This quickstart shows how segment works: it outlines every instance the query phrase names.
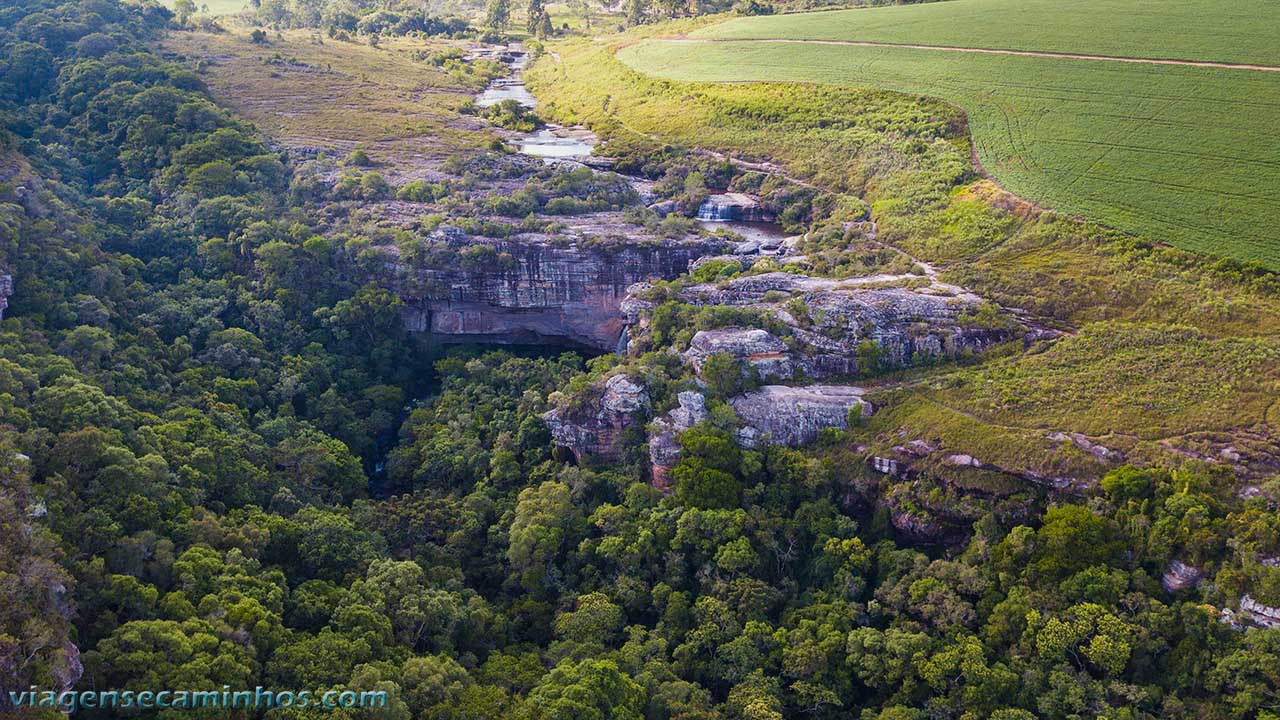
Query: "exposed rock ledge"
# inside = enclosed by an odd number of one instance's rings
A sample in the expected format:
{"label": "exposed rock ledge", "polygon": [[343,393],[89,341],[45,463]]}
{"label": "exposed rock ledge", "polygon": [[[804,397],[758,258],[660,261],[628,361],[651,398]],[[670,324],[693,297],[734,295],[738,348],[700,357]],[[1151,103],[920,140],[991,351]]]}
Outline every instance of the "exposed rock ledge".
{"label": "exposed rock ledge", "polygon": [[13,293],[13,280],[12,275],[5,273],[0,275],[0,319],[1,321],[8,306],[8,299]]}
{"label": "exposed rock ledge", "polygon": [[748,448],[771,444],[795,447],[814,441],[821,430],[829,428],[846,429],[849,424],[850,412],[855,410],[862,416],[868,416],[875,410],[863,397],[864,391],[856,386],[812,385],[801,387],[767,385],[741,396],[733,398],[729,401],[746,425],[738,433],[739,444]]}
{"label": "exposed rock ledge", "polygon": [[717,250],[723,243],[698,239],[641,243],[632,241],[620,247],[559,242],[549,236],[533,235],[500,241],[474,237],[449,229],[436,232],[436,238],[461,255],[478,251],[469,248],[489,246],[492,257],[470,262],[442,262],[414,270],[399,264],[395,290],[405,301],[405,321],[409,331],[433,333],[441,341],[512,343],[558,343],[576,344],[608,352],[616,350],[626,322],[620,307],[629,286],[642,281],[673,279],[687,271],[691,261]]}
{"label": "exposed rock ledge", "polygon": [[[729,403],[744,423],[735,436],[738,444],[748,449],[773,444],[797,447],[815,440],[821,430],[828,428],[848,428],[851,410],[864,416],[873,413],[873,406],[864,399],[862,389],[850,386],[816,385],[796,387],[770,385],[730,399]],[[669,488],[671,470],[680,458],[679,434],[708,418],[704,397],[696,392],[686,391],[678,395],[678,407],[650,424],[649,453],[654,485],[664,490]]]}
{"label": "exposed rock ledge", "polygon": [[617,460],[621,432],[642,421],[649,411],[650,399],[643,385],[624,374],[618,374],[607,379],[599,390],[598,396],[565,408],[557,408],[545,413],[543,417],[557,445],[569,449],[580,464],[592,456],[607,461]]}
{"label": "exposed rock ledge", "polygon": [[[753,307],[768,311],[787,327],[787,342],[761,329],[723,328],[698,332],[684,358],[697,368],[712,354],[724,353],[757,370],[763,380],[787,380],[802,375],[817,379],[858,374],[869,357],[859,350],[866,341],[875,342],[877,363],[902,367],[919,361],[979,352],[994,344],[1016,340],[1028,342],[1057,335],[1051,331],[1027,326],[1010,313],[982,311],[980,298],[957,287],[935,283],[922,287],[878,287],[868,278],[838,280],[776,272],[734,279],[718,285],[704,284],[690,286],[681,293],[681,299],[694,304]],[[638,318],[646,308],[643,301],[630,298],[623,304],[629,315]],[[809,317],[796,317],[796,309],[802,309]]]}

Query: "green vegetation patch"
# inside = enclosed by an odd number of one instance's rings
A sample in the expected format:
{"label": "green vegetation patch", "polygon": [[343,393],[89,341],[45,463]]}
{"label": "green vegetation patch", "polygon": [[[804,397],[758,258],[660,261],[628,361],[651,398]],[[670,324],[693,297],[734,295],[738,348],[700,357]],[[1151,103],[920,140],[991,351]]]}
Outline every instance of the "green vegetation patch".
{"label": "green vegetation patch", "polygon": [[1189,328],[1114,323],[1088,325],[1076,336],[1062,339],[1044,352],[957,373],[934,391],[938,401],[1000,425],[1075,431],[1094,436],[1112,434],[1147,440],[1162,439],[1197,431],[1225,429],[1262,422],[1269,407],[1280,393],[1280,347],[1275,342],[1252,339],[1212,339]]}

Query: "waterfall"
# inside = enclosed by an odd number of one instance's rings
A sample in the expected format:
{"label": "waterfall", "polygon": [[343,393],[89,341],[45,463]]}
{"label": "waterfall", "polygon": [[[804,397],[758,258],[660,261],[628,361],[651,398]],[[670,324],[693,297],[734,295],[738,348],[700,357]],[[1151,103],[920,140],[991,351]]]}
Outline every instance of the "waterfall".
{"label": "waterfall", "polygon": [[730,222],[738,219],[740,207],[736,205],[723,205],[718,203],[711,199],[707,199],[699,208],[697,215],[697,219],[705,221],[718,222]]}
{"label": "waterfall", "polygon": [[616,354],[622,357],[626,357],[629,341],[629,325],[624,325],[619,337],[617,345],[615,349]]}

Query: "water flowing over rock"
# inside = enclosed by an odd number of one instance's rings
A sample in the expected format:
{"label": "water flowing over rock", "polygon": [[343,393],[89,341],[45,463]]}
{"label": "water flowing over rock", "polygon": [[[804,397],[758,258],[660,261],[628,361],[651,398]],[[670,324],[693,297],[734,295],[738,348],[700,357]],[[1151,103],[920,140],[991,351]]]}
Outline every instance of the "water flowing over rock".
{"label": "water flowing over rock", "polygon": [[697,219],[705,221],[720,222],[734,221],[739,222],[772,222],[776,219],[761,207],[759,200],[752,196],[742,193],[712,194],[699,208],[697,215]]}
{"label": "water flowing over rock", "polygon": [[773,444],[795,447],[814,441],[821,430],[828,428],[847,429],[850,413],[855,410],[862,416],[871,415],[874,409],[870,403],[863,399],[863,389],[854,386],[814,385],[799,387],[765,385],[754,391],[730,399],[730,403],[746,425],[738,432],[738,441],[743,447],[750,448]]}
{"label": "water flowing over rock", "polygon": [[430,333],[442,342],[484,342],[506,344],[574,344],[606,352],[614,352],[627,321],[621,308],[628,287],[640,281],[672,279],[686,272],[691,261],[718,248],[717,242],[694,239],[682,242],[629,243],[621,247],[586,247],[576,244],[561,245],[546,236],[502,242],[455,233],[447,235],[449,246],[460,251],[482,245],[493,249],[489,257],[470,266],[454,263],[402,271],[396,290],[405,301],[405,320],[409,331]]}
{"label": "water flowing over rock", "polygon": [[543,419],[557,445],[569,449],[580,464],[592,458],[604,461],[619,460],[619,439],[623,431],[643,421],[650,408],[650,399],[643,385],[624,374],[617,374],[610,377],[589,396],[568,407],[554,409],[544,414]]}

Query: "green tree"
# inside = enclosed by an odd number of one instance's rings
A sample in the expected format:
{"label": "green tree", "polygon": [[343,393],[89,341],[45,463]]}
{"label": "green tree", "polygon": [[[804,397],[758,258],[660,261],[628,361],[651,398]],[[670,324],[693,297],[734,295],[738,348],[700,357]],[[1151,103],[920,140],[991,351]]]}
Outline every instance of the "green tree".
{"label": "green tree", "polygon": [[738,506],[741,490],[741,484],[735,475],[743,455],[730,434],[707,424],[688,429],[681,437],[682,457],[672,471],[672,476],[676,483],[676,496],[684,504],[699,508],[729,508]]}
{"label": "green tree", "polygon": [[511,0],[487,0],[486,4],[485,27],[495,32],[500,32],[506,29],[510,19],[511,7]]}
{"label": "green tree", "polygon": [[507,559],[520,581],[531,590],[541,590],[546,577],[567,538],[569,526],[576,514],[567,485],[556,481],[547,481],[535,487],[524,488],[519,495],[509,533]]}
{"label": "green tree", "polygon": [[531,720],[642,720],[645,703],[644,691],[632,678],[621,671],[614,661],[587,659],[576,664],[566,661],[558,665],[529,693],[523,708],[525,715]]}
{"label": "green tree", "polygon": [[189,18],[197,12],[197,8],[194,0],[175,0],[173,8],[178,17],[178,21],[180,25],[186,25]]}

